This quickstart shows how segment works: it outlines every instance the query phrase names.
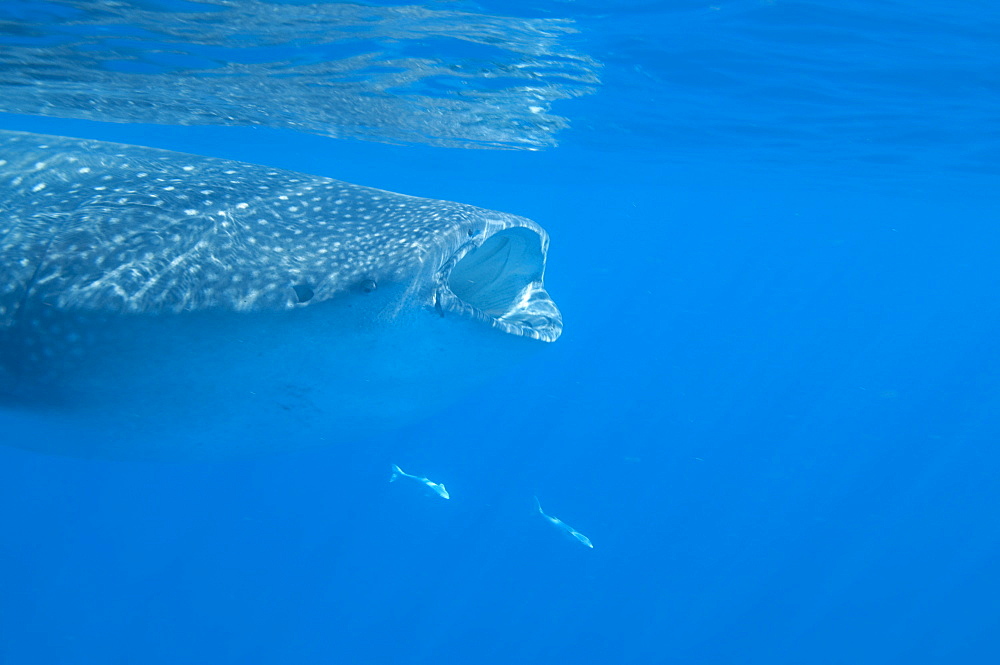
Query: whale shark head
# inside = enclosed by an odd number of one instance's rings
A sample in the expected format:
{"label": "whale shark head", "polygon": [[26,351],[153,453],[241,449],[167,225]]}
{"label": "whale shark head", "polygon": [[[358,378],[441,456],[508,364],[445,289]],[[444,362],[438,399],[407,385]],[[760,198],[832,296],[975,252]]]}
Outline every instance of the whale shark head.
{"label": "whale shark head", "polygon": [[24,424],[17,445],[76,455],[149,458],[205,457],[351,441],[429,414],[439,403],[561,334],[561,314],[543,287],[549,238],[541,227],[526,218],[452,202],[418,198],[262,166],[127,145],[0,131],[0,406]]}

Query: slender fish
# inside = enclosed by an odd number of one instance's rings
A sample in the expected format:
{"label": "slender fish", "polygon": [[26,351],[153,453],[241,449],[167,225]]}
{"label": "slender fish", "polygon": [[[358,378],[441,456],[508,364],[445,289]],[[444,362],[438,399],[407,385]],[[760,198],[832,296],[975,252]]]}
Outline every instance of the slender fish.
{"label": "slender fish", "polygon": [[399,466],[392,464],[392,473],[389,482],[392,482],[401,477],[410,478],[420,483],[433,491],[439,496],[445,499],[449,499],[450,495],[444,485],[432,481],[427,478],[405,473]]}
{"label": "slender fish", "polygon": [[549,522],[554,526],[566,533],[587,547],[593,549],[593,545],[589,538],[576,530],[561,520],[555,517],[549,515],[544,512],[537,497],[534,497],[537,508],[540,514]]}

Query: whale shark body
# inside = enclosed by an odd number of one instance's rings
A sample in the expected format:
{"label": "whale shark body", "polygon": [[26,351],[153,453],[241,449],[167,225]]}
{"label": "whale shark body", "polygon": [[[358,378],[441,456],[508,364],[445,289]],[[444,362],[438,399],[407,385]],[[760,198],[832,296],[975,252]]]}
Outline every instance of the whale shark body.
{"label": "whale shark body", "polygon": [[205,457],[354,440],[424,415],[452,394],[561,335],[561,314],[543,287],[548,238],[542,227],[522,217],[451,202],[418,198],[262,166],[113,143],[0,131],[0,409],[18,422],[17,432],[3,437],[6,443],[67,454],[135,458]]}

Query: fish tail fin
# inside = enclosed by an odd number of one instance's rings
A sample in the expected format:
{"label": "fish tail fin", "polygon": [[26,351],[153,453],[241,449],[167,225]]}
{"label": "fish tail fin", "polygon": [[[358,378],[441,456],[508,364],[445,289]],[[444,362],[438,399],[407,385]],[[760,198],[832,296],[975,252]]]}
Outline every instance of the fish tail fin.
{"label": "fish tail fin", "polygon": [[397,465],[393,464],[391,465],[392,471],[391,476],[388,482],[393,482],[403,473],[401,469]]}
{"label": "fish tail fin", "polygon": [[533,496],[538,512],[544,515],[545,514],[543,510],[542,509],[540,502],[537,496]]}

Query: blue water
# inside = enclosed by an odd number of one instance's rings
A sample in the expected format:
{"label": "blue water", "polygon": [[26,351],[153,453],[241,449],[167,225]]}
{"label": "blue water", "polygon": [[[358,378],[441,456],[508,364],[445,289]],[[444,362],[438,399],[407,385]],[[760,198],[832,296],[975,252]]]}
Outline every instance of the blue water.
{"label": "blue water", "polygon": [[[113,140],[270,164],[406,193],[466,202],[532,217],[553,236],[546,283],[565,315],[565,334],[533,359],[444,410],[372,444],[229,462],[190,464],[89,461],[0,447],[0,664],[332,663],[939,664],[1000,662],[1000,532],[997,525],[1000,422],[1000,260],[999,9],[991,2],[774,2],[483,3],[479,10],[510,16],[576,18],[575,48],[604,64],[596,92],[552,106],[570,124],[545,151],[476,150],[331,139],[282,129],[129,125],[13,114],[0,116],[0,127]],[[450,502],[388,480],[390,462],[448,484]],[[536,493],[547,510],[590,537],[593,551],[557,532],[533,510]]]}

